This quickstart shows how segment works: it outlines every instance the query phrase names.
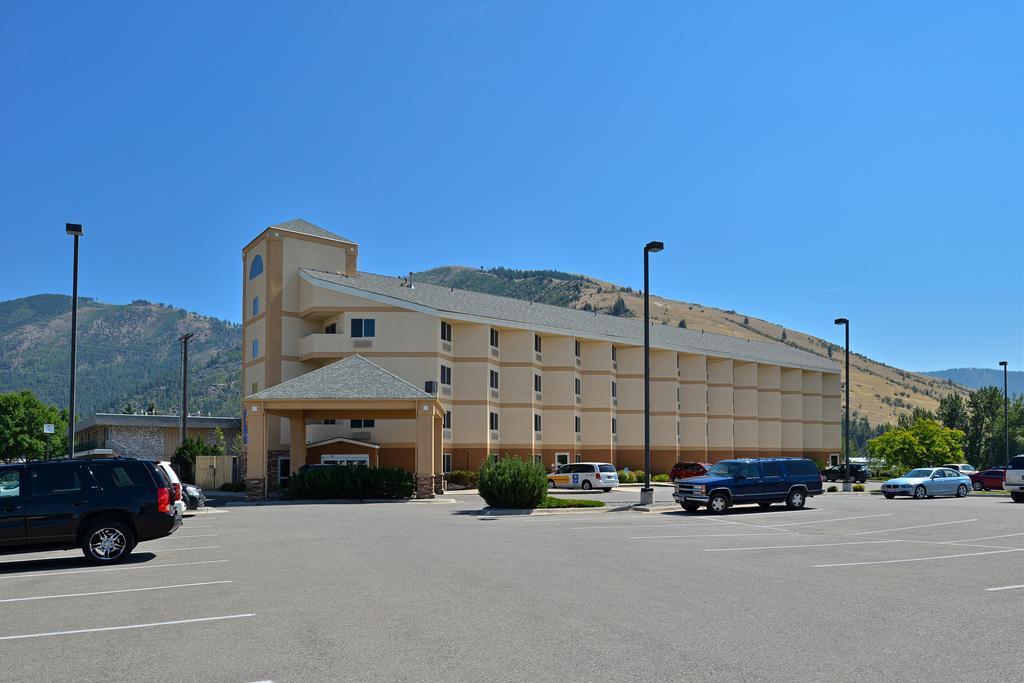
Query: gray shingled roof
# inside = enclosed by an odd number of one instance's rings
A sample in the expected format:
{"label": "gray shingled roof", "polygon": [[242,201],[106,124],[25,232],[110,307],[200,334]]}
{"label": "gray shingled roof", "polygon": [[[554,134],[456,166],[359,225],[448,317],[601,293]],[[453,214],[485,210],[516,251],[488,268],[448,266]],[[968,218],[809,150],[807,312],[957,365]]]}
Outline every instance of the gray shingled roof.
{"label": "gray shingled roof", "polygon": [[352,241],[344,237],[331,232],[309,222],[303,219],[295,219],[280,224],[269,226],[270,228],[313,236],[328,239],[353,243]]}
{"label": "gray shingled roof", "polygon": [[[446,313],[488,320],[497,325],[505,323],[525,325],[535,329],[545,328],[579,336],[623,341],[633,344],[643,343],[643,323],[639,320],[612,316],[423,283],[415,283],[411,289],[403,284],[404,279],[361,272],[355,277],[302,268],[302,275],[314,284],[329,287],[333,285],[360,291],[380,301],[401,307],[423,307],[441,315]],[[769,363],[820,371],[839,372],[839,365],[813,354],[784,344],[768,341],[759,341],[663,325],[652,325],[650,334],[652,347],[664,349]]]}
{"label": "gray shingled roof", "polygon": [[340,400],[353,399],[373,400],[402,399],[431,399],[431,395],[360,355],[356,354],[249,396],[246,400],[273,400],[306,399]]}

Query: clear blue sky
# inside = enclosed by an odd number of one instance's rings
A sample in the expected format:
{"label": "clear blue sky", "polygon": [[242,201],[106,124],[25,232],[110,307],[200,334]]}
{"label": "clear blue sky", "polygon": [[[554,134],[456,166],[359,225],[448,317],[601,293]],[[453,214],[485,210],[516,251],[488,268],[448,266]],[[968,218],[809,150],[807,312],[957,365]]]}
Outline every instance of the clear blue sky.
{"label": "clear blue sky", "polygon": [[884,362],[914,370],[1024,363],[1024,270],[1021,4],[1015,0],[976,2],[431,2],[385,3],[299,2],[49,3],[0,1],[0,237],[4,255],[0,300],[44,292],[70,292],[70,245],[63,222],[84,222],[82,294],[117,303],[143,297],[234,320],[240,317],[240,248],[267,224],[300,216],[360,242],[362,269],[394,275],[446,264],[558,268],[639,287],[642,243],[661,238],[667,250],[655,257],[651,288],[658,294],[733,309],[839,341],[835,316],[851,317],[856,348]]}

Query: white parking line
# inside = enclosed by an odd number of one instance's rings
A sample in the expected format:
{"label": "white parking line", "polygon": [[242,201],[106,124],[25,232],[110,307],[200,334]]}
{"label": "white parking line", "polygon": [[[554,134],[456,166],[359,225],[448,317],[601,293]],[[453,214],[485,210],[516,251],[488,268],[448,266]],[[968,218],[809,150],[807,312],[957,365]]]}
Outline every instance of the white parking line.
{"label": "white parking line", "polygon": [[148,548],[145,550],[152,552],[171,552],[188,551],[203,550],[218,549],[223,546],[215,545],[217,546],[188,547],[182,548]]}
{"label": "white parking line", "polygon": [[215,533],[209,533],[205,534],[201,534],[179,535],[167,536],[157,540],[173,540],[193,538],[197,538],[214,537],[220,535]]}
{"label": "white parking line", "polygon": [[71,574],[102,572],[143,569],[150,569],[170,567],[191,566],[218,563],[225,563],[229,560],[209,560],[207,561],[202,561],[179,563],[146,564],[111,567],[104,567],[88,569],[73,569],[48,572],[26,572],[4,575],[0,573],[0,579],[23,578],[49,576],[59,576]]}
{"label": "white parking line", "polygon": [[998,591],[1016,589],[1020,589],[1024,588],[1024,584],[1019,585],[1015,585],[999,587],[990,588],[984,589],[987,591]]}
{"label": "white parking line", "polygon": [[160,622],[120,626],[85,629],[7,636],[0,637],[0,641],[77,634],[135,629],[172,625],[245,618],[256,616],[249,612],[248,614],[241,614]]}
{"label": "white parking line", "polygon": [[809,548],[855,545],[892,543],[902,542],[897,540],[887,540],[864,541],[812,544],[773,546],[750,547],[736,548],[727,548],[705,549],[705,552],[721,552],[744,551]]}
{"label": "white parking line", "polygon": [[889,532],[915,529],[938,526],[975,522],[979,519],[970,519],[968,520],[962,520],[929,524],[905,527],[877,530],[853,533],[849,535],[855,536]]}
{"label": "white parking line", "polygon": [[882,514],[878,514],[858,516],[821,520],[817,520],[786,523],[782,524],[770,525],[770,527],[785,527],[798,525],[819,524],[851,520],[891,516],[890,512]]}
{"label": "white parking line", "polygon": [[629,537],[630,540],[674,539],[687,538],[709,538],[732,537],[738,537],[755,536],[760,537],[764,536],[791,535],[789,532],[780,532],[776,533],[742,533],[720,534],[675,535],[645,536],[633,537]]}
{"label": "white parking line", "polygon": [[80,597],[101,595],[169,589],[201,586],[231,583],[233,581],[227,580],[221,581],[213,581],[173,585],[115,590],[80,593],[14,598],[4,599],[0,599],[0,603],[20,602],[66,598]]}
{"label": "white parking line", "polygon": [[813,565],[814,568],[875,565],[926,561],[958,558],[965,557],[988,555],[1015,552],[1024,552],[1024,548],[1020,549],[997,550],[982,552],[940,556],[874,561]]}
{"label": "white parking line", "polygon": [[659,524],[629,524],[601,526],[590,526],[570,527],[564,530],[591,530],[589,529],[602,530],[627,529],[634,528],[666,528],[697,527],[706,527],[706,524],[684,524],[663,523]]}

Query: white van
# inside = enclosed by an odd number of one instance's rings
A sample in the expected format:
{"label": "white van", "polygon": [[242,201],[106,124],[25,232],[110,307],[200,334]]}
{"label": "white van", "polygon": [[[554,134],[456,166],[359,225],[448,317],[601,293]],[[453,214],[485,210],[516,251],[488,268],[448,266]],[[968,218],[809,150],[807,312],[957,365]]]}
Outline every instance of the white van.
{"label": "white van", "polygon": [[614,466],[609,463],[585,462],[562,465],[553,473],[548,475],[548,488],[576,488],[587,490],[598,488],[608,492],[619,484],[618,476]]}

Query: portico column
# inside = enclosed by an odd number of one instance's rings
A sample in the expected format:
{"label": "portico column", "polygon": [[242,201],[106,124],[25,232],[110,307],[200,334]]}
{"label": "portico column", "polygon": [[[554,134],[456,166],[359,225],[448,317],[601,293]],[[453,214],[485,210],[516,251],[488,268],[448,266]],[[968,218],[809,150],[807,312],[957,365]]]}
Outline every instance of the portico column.
{"label": "portico column", "polygon": [[260,499],[265,498],[267,446],[266,441],[266,417],[262,404],[253,403],[246,406],[246,424],[247,434],[245,470],[243,475],[248,499]]}
{"label": "portico column", "polygon": [[289,417],[290,445],[290,467],[292,472],[297,472],[299,468],[306,464],[307,459],[306,446],[306,430],[305,415],[304,411],[299,411],[298,413]]}
{"label": "portico column", "polygon": [[433,420],[433,443],[434,465],[433,469],[434,473],[434,493],[440,495],[444,494],[443,473],[443,432],[442,434],[443,420],[442,415],[435,410],[432,411],[434,415]]}
{"label": "portico column", "polygon": [[431,401],[418,401],[416,405],[416,438],[415,471],[416,495],[420,498],[434,498],[434,425],[435,421],[434,408]]}

